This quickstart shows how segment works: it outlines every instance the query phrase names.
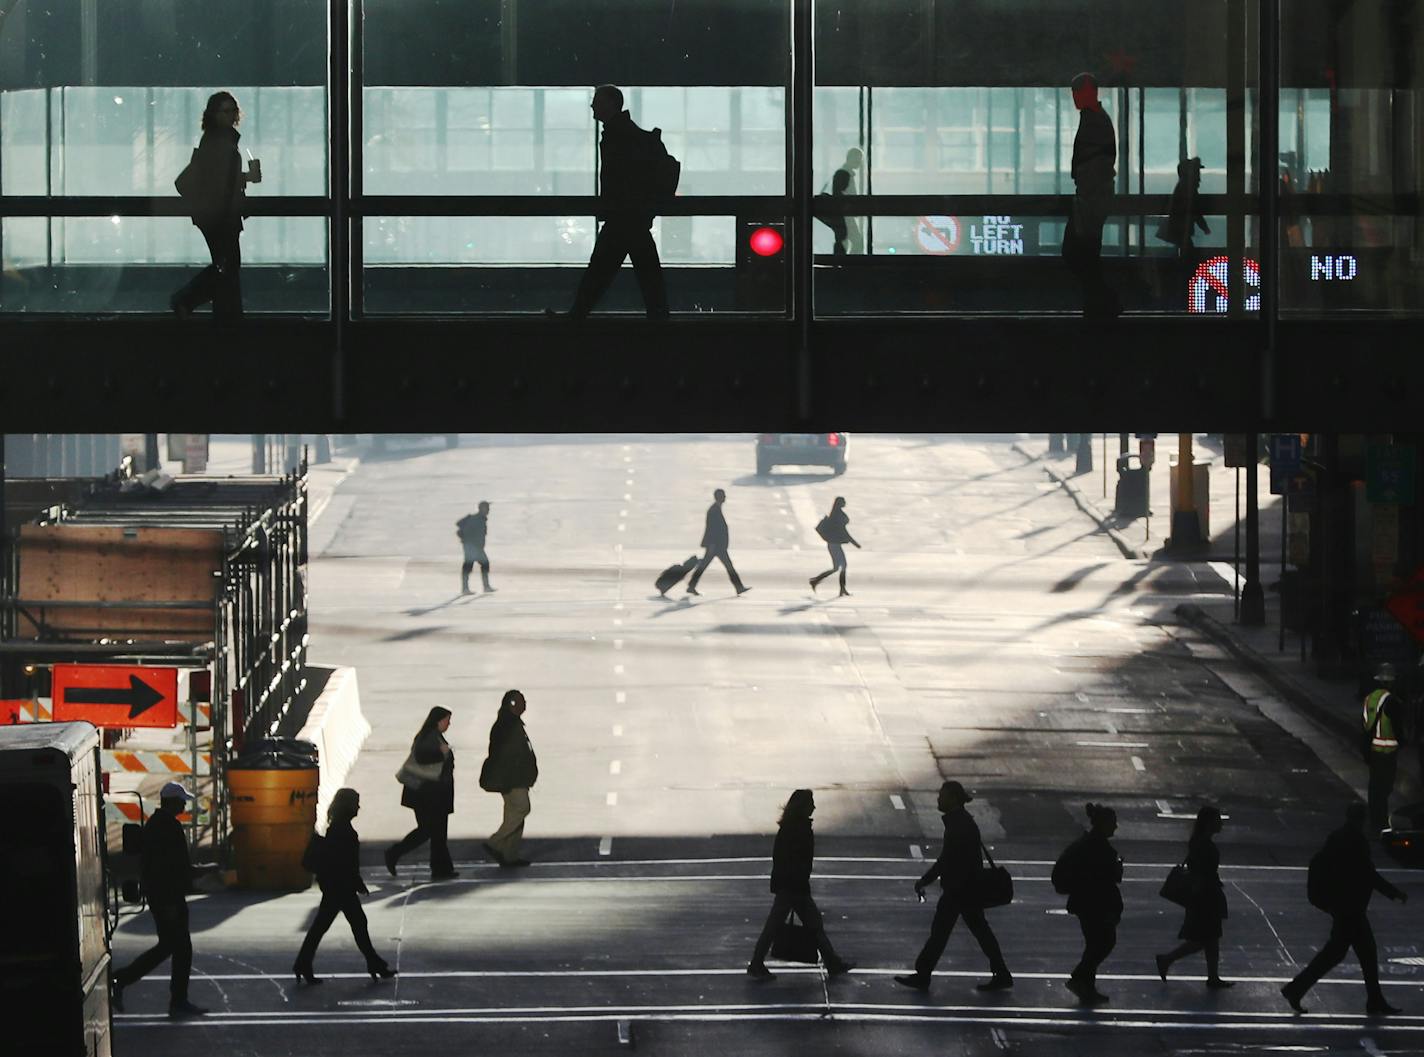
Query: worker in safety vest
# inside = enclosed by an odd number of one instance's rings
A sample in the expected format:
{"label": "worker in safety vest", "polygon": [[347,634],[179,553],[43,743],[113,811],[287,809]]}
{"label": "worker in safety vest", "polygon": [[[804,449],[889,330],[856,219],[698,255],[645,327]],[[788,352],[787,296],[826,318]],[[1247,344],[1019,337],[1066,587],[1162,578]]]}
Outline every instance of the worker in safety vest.
{"label": "worker in safety vest", "polygon": [[1363,750],[1369,769],[1368,801],[1370,826],[1377,831],[1389,827],[1389,798],[1393,790],[1397,768],[1402,701],[1393,691],[1396,675],[1393,665],[1386,663],[1380,665],[1375,674],[1376,687],[1365,698],[1363,704]]}

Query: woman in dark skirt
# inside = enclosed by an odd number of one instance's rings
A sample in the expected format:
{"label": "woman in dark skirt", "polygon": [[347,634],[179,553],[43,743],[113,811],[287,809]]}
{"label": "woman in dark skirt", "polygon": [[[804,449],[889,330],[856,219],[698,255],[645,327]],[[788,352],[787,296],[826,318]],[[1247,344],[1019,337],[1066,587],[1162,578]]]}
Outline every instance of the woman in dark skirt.
{"label": "woman in dark skirt", "polygon": [[834,499],[831,511],[817,526],[817,532],[827,544],[832,564],[831,568],[811,578],[809,582],[814,593],[821,581],[839,572],[839,596],[849,596],[846,584],[846,561],[844,546],[847,542],[860,549],[860,544],[852,537],[848,530],[849,517],[845,512],[846,499],[838,496]]}
{"label": "woman in dark skirt", "polygon": [[359,811],[359,794],[352,788],[342,788],[335,793],[328,809],[328,827],[322,842],[316,877],[322,894],[321,902],[294,964],[293,971],[299,983],[319,984],[324,981],[314,975],[313,962],[319,943],[339,913],[344,915],[351,927],[356,944],[366,960],[367,970],[373,979],[394,977],[396,973],[376,952],[371,941],[367,922],[359,896],[369,893],[359,870],[360,843],[351,822]]}
{"label": "woman in dark skirt", "polygon": [[1165,982],[1171,964],[1184,957],[1203,950],[1208,974],[1205,986],[1212,989],[1230,988],[1233,984],[1219,976],[1219,943],[1222,932],[1222,922],[1228,915],[1223,886],[1219,876],[1219,852],[1212,838],[1222,829],[1221,815],[1213,806],[1203,806],[1199,810],[1189,842],[1186,863],[1192,886],[1192,894],[1179,935],[1183,942],[1169,953],[1156,955],[1156,964],[1159,975]]}
{"label": "woman in dark skirt", "polygon": [[430,860],[433,880],[448,880],[460,876],[454,869],[447,843],[449,815],[453,813],[454,798],[453,781],[454,754],[443,735],[449,728],[452,712],[439,706],[432,708],[413,741],[410,755],[416,764],[427,766],[439,764],[439,778],[403,785],[401,804],[414,812],[417,826],[400,841],[386,850],[383,860],[391,876],[396,876],[396,864],[402,856],[429,840],[431,844]]}
{"label": "woman in dark skirt", "polygon": [[764,960],[772,945],[777,929],[793,909],[801,922],[813,930],[828,975],[836,976],[849,972],[854,966],[836,953],[825,931],[821,913],[811,896],[810,879],[814,858],[814,837],[811,820],[815,805],[812,790],[799,788],[793,792],[783,810],[774,844],[770,888],[774,895],[773,905],[755,947],[746,972],[756,980],[771,980],[776,977],[765,967]]}
{"label": "woman in dark skirt", "polygon": [[1117,817],[1113,808],[1089,802],[1085,807],[1091,826],[1064,854],[1072,857],[1072,883],[1066,910],[1079,919],[1084,945],[1082,956],[1065,984],[1085,1006],[1108,1002],[1108,996],[1098,991],[1096,984],[1097,969],[1115,947],[1117,929],[1123,909],[1120,887],[1123,875],[1123,862],[1110,840],[1116,830]]}

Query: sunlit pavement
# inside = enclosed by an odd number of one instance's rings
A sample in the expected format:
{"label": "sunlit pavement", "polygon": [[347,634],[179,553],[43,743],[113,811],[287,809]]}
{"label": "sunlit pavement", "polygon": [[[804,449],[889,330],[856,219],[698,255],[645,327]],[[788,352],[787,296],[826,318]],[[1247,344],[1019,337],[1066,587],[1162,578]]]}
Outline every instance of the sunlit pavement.
{"label": "sunlit pavement", "polygon": [[[1283,710],[1266,687],[1170,615],[1177,602],[1227,590],[1209,567],[1131,562],[1002,438],[851,437],[849,472],[754,476],[750,439],[610,437],[467,439],[459,450],[401,449],[365,462],[332,497],[327,548],[312,564],[315,658],[357,666],[372,735],[349,782],[360,790],[372,937],[402,976],[373,985],[340,919],[317,955],[323,986],[298,988],[288,971],[318,895],[228,892],[194,899],[195,1000],[215,1010],[203,1022],[169,1023],[161,976],[132,987],[117,1033],[121,1053],[402,1054],[454,1046],[522,1053],[619,1051],[620,1030],[644,1051],[761,1053],[1424,1052],[1418,916],[1423,874],[1393,875],[1414,897],[1406,908],[1380,901],[1374,912],[1391,1000],[1407,1012],[1386,1022],[1363,1016],[1364,990],[1350,961],[1308,998],[1311,1016],[1292,1016],[1276,991],[1324,938],[1328,921],[1305,903],[1303,866],[1356,783],[1348,755]],[[895,986],[927,933],[933,904],[917,905],[910,884],[937,850],[936,787],[947,776],[965,781],[985,837],[1019,882],[1015,905],[991,913],[1018,984],[989,998],[972,989],[985,968],[970,936],[957,930],[928,997]],[[842,980],[795,968],[757,985],[742,970],[769,903],[767,858],[778,807],[797,785],[817,791],[818,865],[813,885],[839,949],[861,967]],[[1101,981],[1114,1001],[1093,1013],[1076,1010],[1061,982],[1082,941],[1046,879],[1053,855],[1078,831],[1087,798],[1118,807],[1128,912]],[[1174,945],[1181,914],[1155,894],[1182,849],[1194,808],[1208,796],[1230,817],[1221,839],[1230,908],[1222,970],[1238,987],[1209,995],[1199,956],[1163,985],[1151,956]],[[420,851],[391,879],[378,864],[380,847],[410,827],[393,775],[421,718],[434,703],[455,710],[457,882],[433,885]],[[479,861],[479,840],[497,825],[498,802],[474,783],[500,693],[521,687],[541,770],[528,831],[533,868],[510,873]],[[732,557],[752,592],[737,599],[715,565],[695,598],[658,599],[650,583],[662,568],[695,552],[713,487],[727,488]],[[490,500],[494,594],[460,598],[454,521],[483,498]],[[850,549],[850,599],[805,583],[828,564],[813,525],[842,494],[861,550]],[[152,937],[146,916],[128,919],[115,941],[121,964]]]}

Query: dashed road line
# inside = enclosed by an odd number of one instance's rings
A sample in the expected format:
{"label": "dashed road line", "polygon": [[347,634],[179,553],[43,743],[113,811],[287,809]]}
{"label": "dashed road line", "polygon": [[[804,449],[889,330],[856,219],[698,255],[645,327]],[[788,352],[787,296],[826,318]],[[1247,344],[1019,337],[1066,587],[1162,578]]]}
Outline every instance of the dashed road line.
{"label": "dashed road line", "polygon": [[607,856],[611,854],[612,844],[612,836],[605,835],[600,840],[597,853],[601,856]]}
{"label": "dashed road line", "polygon": [[620,704],[626,704],[627,696],[625,691],[615,691],[615,703]]}
{"label": "dashed road line", "polygon": [[617,775],[621,774],[622,765],[620,760],[612,760],[609,765],[609,773],[612,775]]}
{"label": "dashed road line", "polygon": [[615,737],[623,737],[623,726],[620,724],[615,724],[612,728],[612,735]]}
{"label": "dashed road line", "polygon": [[1146,769],[1145,764],[1141,757],[1134,755],[1130,759],[1135,770],[1139,772],[1145,772]]}
{"label": "dashed road line", "polygon": [[912,844],[909,846],[912,859],[919,860],[923,860],[923,851],[920,845],[916,844]]}
{"label": "dashed road line", "polygon": [[906,810],[904,801],[902,797],[896,794],[890,794],[889,799],[894,809],[901,811]]}
{"label": "dashed road line", "polygon": [[1128,748],[1146,748],[1150,744],[1146,742],[1118,741],[1084,740],[1077,740],[1074,745],[1085,747]]}
{"label": "dashed road line", "polygon": [[611,807],[617,805],[618,795],[616,791],[611,791],[606,794],[606,805]]}

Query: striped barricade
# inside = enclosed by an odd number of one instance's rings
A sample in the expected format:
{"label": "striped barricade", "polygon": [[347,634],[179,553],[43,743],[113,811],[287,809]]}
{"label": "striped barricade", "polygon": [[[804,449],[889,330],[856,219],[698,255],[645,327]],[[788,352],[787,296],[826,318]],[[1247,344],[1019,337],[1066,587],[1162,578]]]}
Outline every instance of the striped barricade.
{"label": "striped barricade", "polygon": [[211,753],[206,752],[198,754],[196,771],[194,767],[192,754],[179,751],[132,750],[111,749],[101,751],[101,766],[105,772],[126,773],[171,774],[204,777],[211,775]]}
{"label": "striped barricade", "polygon": [[212,729],[212,705],[208,703],[179,702],[177,707],[180,726],[193,725],[196,712],[196,727],[200,730]]}

